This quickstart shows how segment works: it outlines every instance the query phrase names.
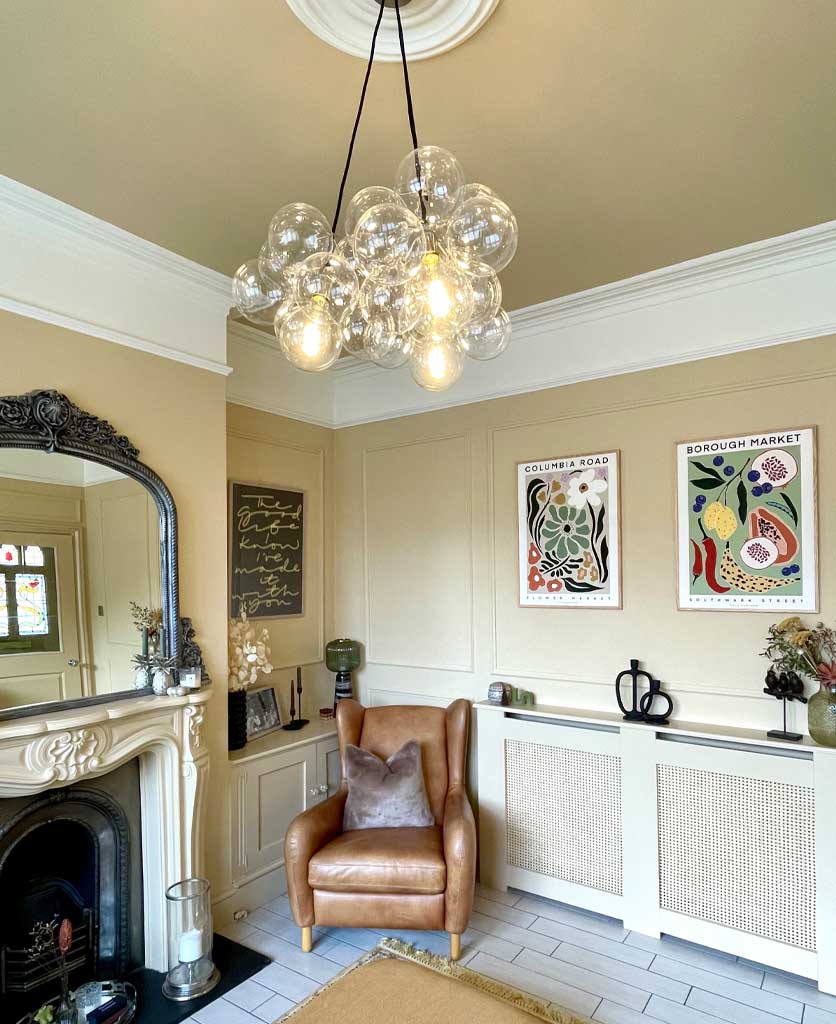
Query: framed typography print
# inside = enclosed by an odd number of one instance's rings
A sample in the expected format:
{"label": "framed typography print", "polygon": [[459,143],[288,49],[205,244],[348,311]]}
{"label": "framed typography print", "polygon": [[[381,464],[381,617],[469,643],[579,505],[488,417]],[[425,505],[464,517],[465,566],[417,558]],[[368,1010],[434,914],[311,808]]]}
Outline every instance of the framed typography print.
{"label": "framed typography print", "polygon": [[303,613],[303,569],[305,496],[303,492],[261,485],[230,481],[230,546],[230,618],[236,618],[242,610],[252,619],[298,616]]}
{"label": "framed typography print", "polygon": [[817,577],[815,429],[801,428],[748,433],[726,438],[691,441],[677,445],[678,604],[681,609],[711,610],[812,612],[817,610]]}
{"label": "framed typography print", "polygon": [[619,460],[617,451],[522,462],[517,465],[519,536],[519,572],[520,604],[524,606],[566,606],[616,608],[621,606],[619,501]]}

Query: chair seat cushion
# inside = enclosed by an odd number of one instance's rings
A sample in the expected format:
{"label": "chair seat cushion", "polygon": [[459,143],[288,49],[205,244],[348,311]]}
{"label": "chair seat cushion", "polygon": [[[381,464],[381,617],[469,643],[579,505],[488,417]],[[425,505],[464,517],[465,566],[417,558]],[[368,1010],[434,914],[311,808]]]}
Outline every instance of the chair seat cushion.
{"label": "chair seat cushion", "polygon": [[443,893],[446,888],[446,865],[443,854],[442,831],[438,826],[425,827],[375,828],[344,832],[316,853],[309,862],[308,882],[313,889],[335,892],[405,894],[429,895]]}

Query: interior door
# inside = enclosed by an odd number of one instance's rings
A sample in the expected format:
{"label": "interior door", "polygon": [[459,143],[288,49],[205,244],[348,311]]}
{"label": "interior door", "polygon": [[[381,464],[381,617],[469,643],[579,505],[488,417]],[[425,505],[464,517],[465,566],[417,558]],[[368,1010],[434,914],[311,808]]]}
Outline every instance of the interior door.
{"label": "interior door", "polygon": [[72,536],[34,531],[0,531],[0,708],[58,700],[74,699],[83,696],[79,652],[78,576]]}

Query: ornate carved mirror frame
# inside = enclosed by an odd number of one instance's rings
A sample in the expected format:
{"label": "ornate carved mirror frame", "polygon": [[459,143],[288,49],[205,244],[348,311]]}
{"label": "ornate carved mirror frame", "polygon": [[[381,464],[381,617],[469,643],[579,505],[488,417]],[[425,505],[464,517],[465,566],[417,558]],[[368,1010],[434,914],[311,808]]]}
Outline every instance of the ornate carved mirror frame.
{"label": "ornate carved mirror frame", "polygon": [[[160,523],[161,595],[163,622],[170,644],[168,652],[179,667],[183,662],[183,641],[179,608],[177,513],[171,492],[161,478],[138,459],[139,451],[126,436],[118,434],[108,422],[80,409],[65,395],[53,389],[42,389],[19,396],[0,397],[0,448],[16,448],[71,455],[114,469],[139,482],[151,493],[159,512]],[[0,720],[43,713],[46,708],[70,708],[148,694],[152,688],[139,689],[0,711]]]}

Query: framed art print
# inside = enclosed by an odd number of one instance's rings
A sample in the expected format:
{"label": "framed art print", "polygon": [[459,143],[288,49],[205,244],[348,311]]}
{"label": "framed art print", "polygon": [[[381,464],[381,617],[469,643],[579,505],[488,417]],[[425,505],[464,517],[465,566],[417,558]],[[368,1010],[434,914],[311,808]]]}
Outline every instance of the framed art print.
{"label": "framed art print", "polygon": [[812,612],[817,610],[817,574],[815,428],[777,430],[682,443],[677,446],[678,601],[679,609]]}
{"label": "framed art print", "polygon": [[305,498],[304,492],[257,484],[229,481],[229,530],[230,618],[236,618],[243,609],[251,619],[299,616],[303,614]]}
{"label": "framed art print", "polygon": [[552,606],[617,608],[621,606],[619,497],[619,460],[617,451],[520,462],[517,467],[519,534],[519,598],[521,606],[544,607]]}
{"label": "framed art print", "polygon": [[280,729],[282,725],[280,712],[274,687],[264,687],[254,690],[247,690],[246,695],[246,711],[247,741]]}

